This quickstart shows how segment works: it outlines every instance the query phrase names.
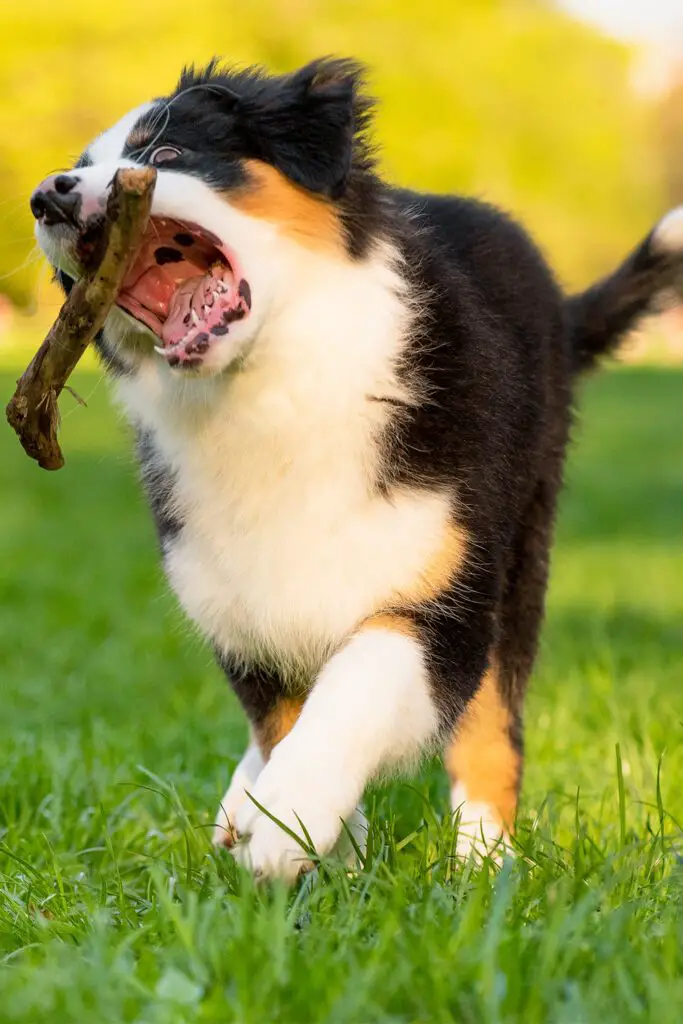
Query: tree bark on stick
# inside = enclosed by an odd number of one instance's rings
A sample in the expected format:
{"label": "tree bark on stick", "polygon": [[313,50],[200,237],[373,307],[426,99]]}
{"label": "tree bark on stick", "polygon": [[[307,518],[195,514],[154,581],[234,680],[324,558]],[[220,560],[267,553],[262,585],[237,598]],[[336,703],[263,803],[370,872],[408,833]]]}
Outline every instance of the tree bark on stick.
{"label": "tree bark on stick", "polygon": [[65,462],[57,438],[59,419],[57,400],[68,378],[87,347],[101,329],[131,266],[148,223],[157,172],[152,168],[124,168],[116,172],[100,231],[91,241],[101,256],[74,285],[57,318],[27,369],[18,381],[16,390],[6,409],[7,419],[16,432],[25,451],[46,470],[60,469]]}

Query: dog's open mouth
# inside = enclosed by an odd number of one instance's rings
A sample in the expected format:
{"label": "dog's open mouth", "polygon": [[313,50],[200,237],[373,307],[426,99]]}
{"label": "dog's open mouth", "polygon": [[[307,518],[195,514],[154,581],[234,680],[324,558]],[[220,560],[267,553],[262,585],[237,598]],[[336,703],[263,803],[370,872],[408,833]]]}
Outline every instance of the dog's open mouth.
{"label": "dog's open mouth", "polygon": [[162,343],[156,349],[172,365],[199,365],[212,344],[230,333],[231,326],[248,316],[251,306],[250,287],[239,271],[234,253],[215,235],[196,224],[165,218],[152,218],[134,263],[122,286],[117,302],[121,308],[153,332]]}

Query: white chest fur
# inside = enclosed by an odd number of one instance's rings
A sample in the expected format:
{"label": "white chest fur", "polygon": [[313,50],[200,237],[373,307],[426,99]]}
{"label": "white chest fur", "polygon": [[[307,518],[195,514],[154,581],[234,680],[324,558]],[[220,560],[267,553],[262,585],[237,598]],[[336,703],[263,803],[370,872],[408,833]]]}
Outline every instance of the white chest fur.
{"label": "white chest fur", "polygon": [[205,635],[223,647],[248,657],[267,652],[287,669],[314,671],[328,654],[362,619],[381,608],[397,592],[410,590],[443,536],[450,510],[445,496],[405,488],[388,498],[372,488],[369,437],[376,433],[376,408],[369,403],[365,415],[357,410],[355,423],[343,419],[317,426],[305,424],[292,408],[290,430],[285,427],[286,409],[277,418],[265,408],[268,396],[260,394],[250,406],[228,411],[223,404],[197,417],[193,432],[182,439],[172,432],[159,434],[157,442],[177,474],[175,503],[185,526],[166,549],[165,565],[169,580],[187,613]]}
{"label": "white chest fur", "polygon": [[[281,316],[271,341],[262,342],[252,365],[228,377],[183,382],[158,363],[149,360],[135,377],[120,383],[120,396],[130,417],[151,431],[164,460],[176,475],[175,504],[185,526],[166,548],[165,565],[169,580],[191,620],[216,644],[246,658],[266,654],[290,674],[315,672],[329,654],[364,618],[383,608],[395,592],[410,590],[442,540],[449,516],[449,496],[406,487],[386,497],[373,486],[377,470],[378,439],[392,406],[368,400],[368,395],[400,395],[393,367],[401,342],[404,309],[395,291],[383,289],[389,308],[349,306],[343,300],[338,313],[325,309],[319,286],[307,311],[305,294],[299,294],[295,317]],[[310,325],[321,322],[321,312],[330,329],[312,333]],[[358,337],[365,322],[370,337]]]}

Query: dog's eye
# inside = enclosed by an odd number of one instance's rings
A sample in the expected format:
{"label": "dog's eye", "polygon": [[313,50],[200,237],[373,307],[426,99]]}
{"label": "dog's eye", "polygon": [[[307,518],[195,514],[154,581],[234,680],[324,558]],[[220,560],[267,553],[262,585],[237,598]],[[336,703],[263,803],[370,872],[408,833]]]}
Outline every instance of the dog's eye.
{"label": "dog's eye", "polygon": [[150,156],[149,161],[153,165],[163,164],[175,160],[181,153],[181,149],[168,145],[164,145],[154,149]]}

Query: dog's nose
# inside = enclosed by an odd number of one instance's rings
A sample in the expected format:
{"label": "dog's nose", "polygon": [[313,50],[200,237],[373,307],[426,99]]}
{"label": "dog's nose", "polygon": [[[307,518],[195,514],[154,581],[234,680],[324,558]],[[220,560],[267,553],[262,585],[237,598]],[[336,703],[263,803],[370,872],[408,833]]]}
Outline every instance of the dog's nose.
{"label": "dog's nose", "polygon": [[78,176],[62,174],[48,176],[33,193],[30,200],[30,207],[34,216],[42,225],[49,226],[62,223],[74,223],[81,200],[81,196],[73,191],[79,180]]}
{"label": "dog's nose", "polygon": [[66,221],[66,216],[60,208],[57,199],[57,193],[45,191],[38,189],[32,195],[30,201],[30,207],[35,219],[40,221],[45,224],[53,224]]}
{"label": "dog's nose", "polygon": [[66,195],[78,184],[79,180],[78,176],[74,175],[60,174],[54,178],[54,190],[61,195]]}

